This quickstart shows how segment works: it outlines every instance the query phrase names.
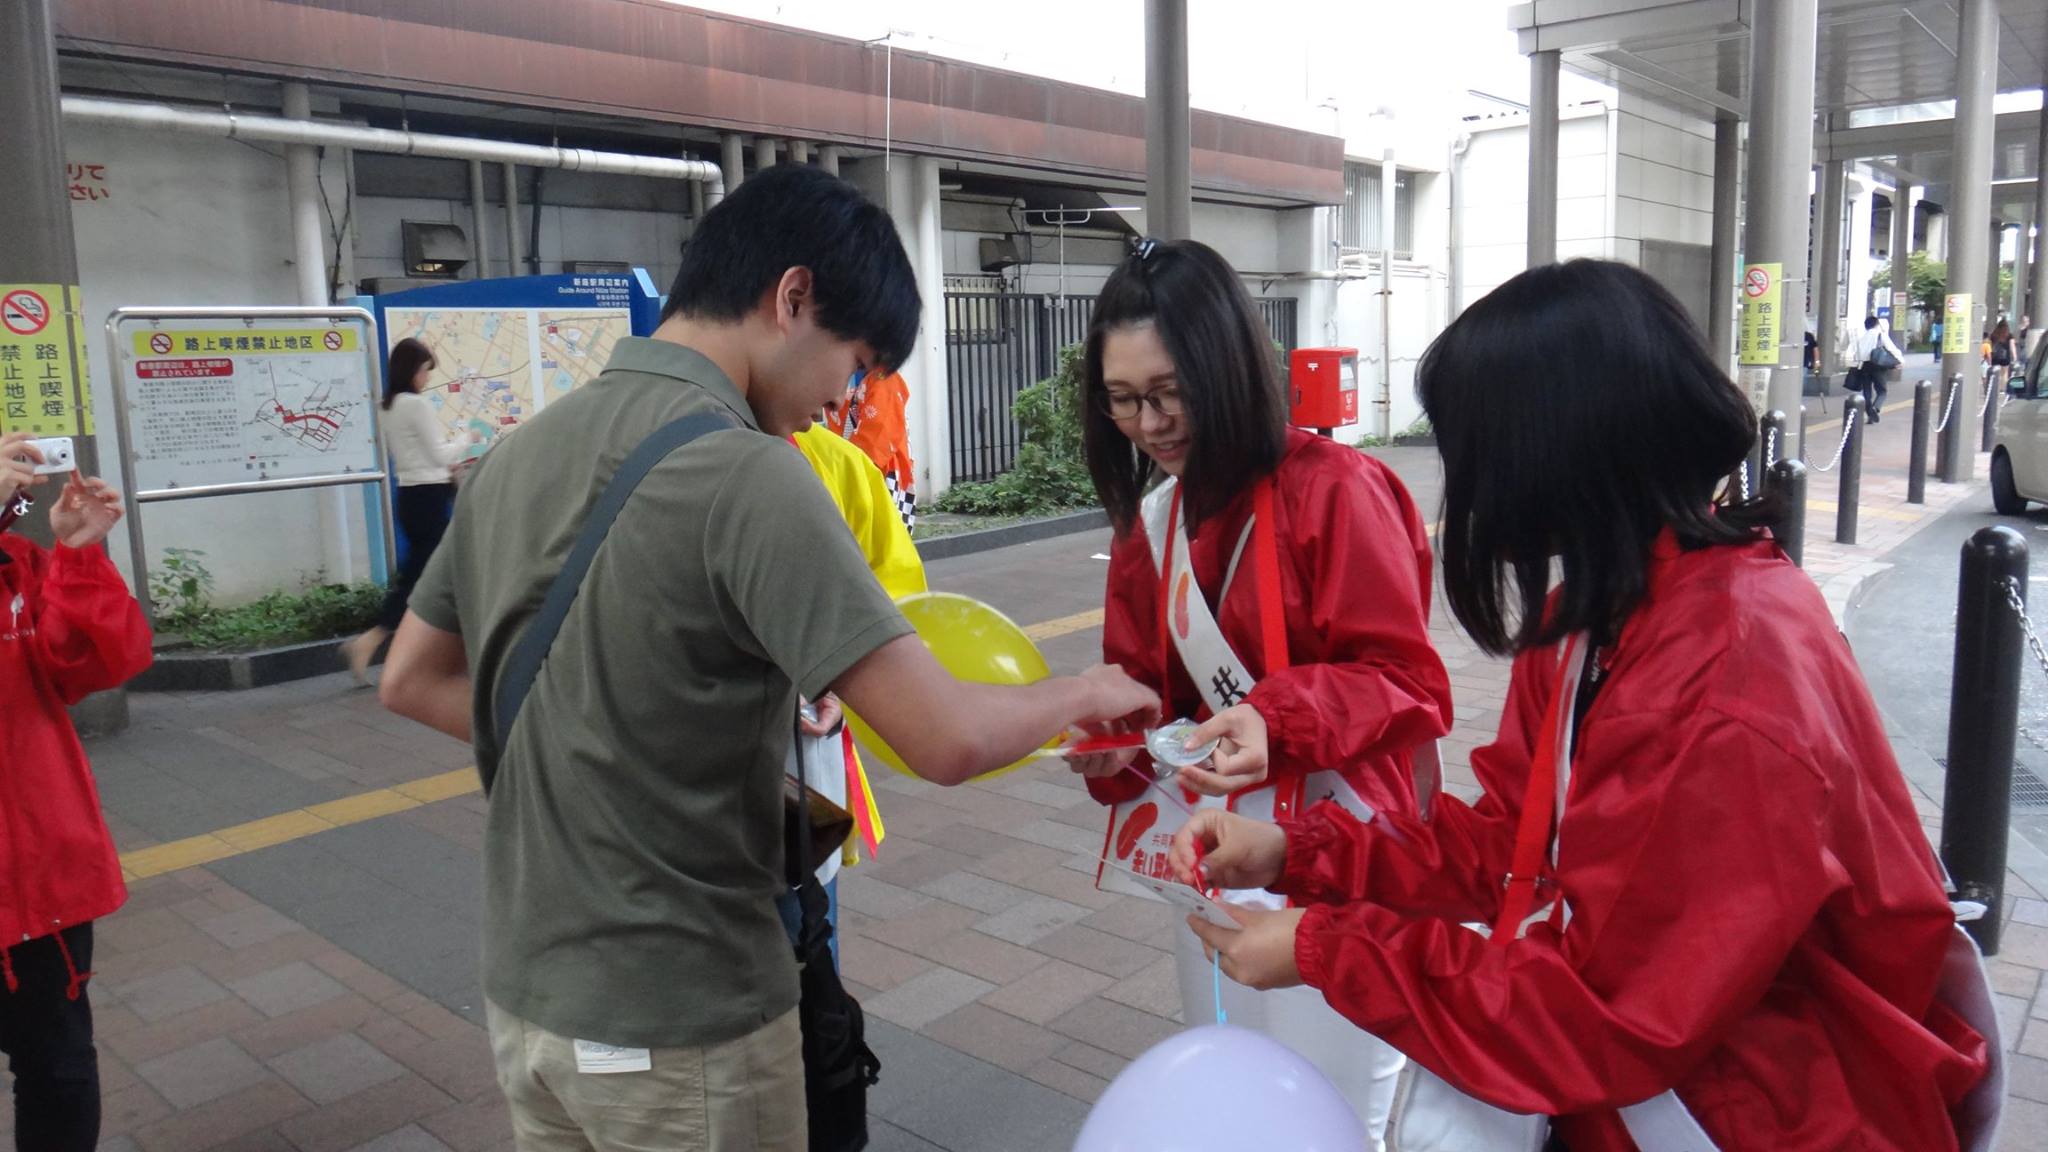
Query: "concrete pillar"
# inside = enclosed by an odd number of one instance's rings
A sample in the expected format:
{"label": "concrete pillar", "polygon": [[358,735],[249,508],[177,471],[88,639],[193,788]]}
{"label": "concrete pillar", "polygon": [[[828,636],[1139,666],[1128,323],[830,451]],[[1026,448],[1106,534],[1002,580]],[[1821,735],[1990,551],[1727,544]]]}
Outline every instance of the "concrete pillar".
{"label": "concrete pillar", "polygon": [[946,348],[946,321],[941,216],[941,171],[937,157],[917,156],[912,167],[911,212],[915,220],[916,264],[923,312],[918,341],[924,364],[920,376],[928,453],[923,463],[924,491],[933,497],[951,484],[950,392]]}
{"label": "concrete pillar", "polygon": [[1187,33],[1188,27],[1187,0],[1145,0],[1146,75],[1146,146],[1147,168],[1146,230],[1159,239],[1183,239],[1192,237],[1191,152]]}
{"label": "concrete pillar", "polygon": [[[1843,225],[1845,189],[1843,166],[1839,161],[1823,162],[1814,212],[1819,222],[1819,237],[1813,248],[1814,273],[1819,283],[1814,299],[1815,327],[1821,373],[1832,374],[1840,370],[1841,333],[1844,318],[1840,302],[1841,274],[1843,263]],[[1860,323],[1861,317],[1852,315],[1852,319]]]}
{"label": "concrete pillar", "polygon": [[1559,52],[1539,51],[1530,55],[1531,81],[1529,143],[1526,265],[1530,268],[1557,261],[1557,223],[1559,124]]}
{"label": "concrete pillar", "polygon": [[472,215],[471,239],[472,257],[471,261],[472,279],[484,279],[492,276],[489,266],[490,254],[486,224],[486,196],[482,160],[470,160],[467,166]]}
{"label": "concrete pillar", "polygon": [[721,136],[721,165],[724,184],[728,194],[739,186],[744,178],[744,149],[742,140],[737,133],[726,133]]}
{"label": "concrete pillar", "polygon": [[2024,310],[2033,322],[2035,334],[2030,337],[2037,348],[2041,346],[2041,334],[2048,333],[2048,106],[2044,106],[2040,116],[2035,153],[2037,174],[2033,212],[2034,242],[2031,263],[2031,299]]}
{"label": "concrete pillar", "polygon": [[[1744,260],[1748,264],[1777,263],[1781,268],[1780,304],[1792,317],[1803,314],[1808,253],[1809,185],[1812,159],[1817,33],[1817,0],[1756,0],[1752,40],[1752,116],[1747,204],[1748,214]],[[1776,364],[1744,369],[1744,382],[1753,399],[1761,394],[1764,410],[1799,411],[1803,388],[1803,335],[1797,324],[1780,324]],[[1797,458],[1803,445],[1793,444],[1785,454]]]}
{"label": "concrete pillar", "polygon": [[1994,325],[2004,309],[2000,291],[2000,273],[2002,269],[2005,234],[2009,227],[2006,221],[1993,219],[1990,228],[1990,244],[1984,299],[1987,310],[1985,324]]}
{"label": "concrete pillar", "polygon": [[[79,285],[71,207],[65,182],[66,158],[63,144],[52,0],[20,0],[0,6],[0,202],[10,206],[0,217],[0,284]],[[114,732],[128,725],[128,705],[124,688],[92,695],[71,710],[80,732],[94,734]],[[51,502],[47,495],[30,515],[11,529],[48,546],[52,541],[46,514]],[[79,469],[92,475],[101,472],[95,437],[78,436],[74,448]],[[51,325],[84,324],[85,316],[54,315],[64,307],[61,301],[52,301]],[[89,389],[84,364],[80,364],[78,384]],[[131,524],[129,539],[140,539]],[[97,330],[85,334],[96,340]]]}
{"label": "concrete pillar", "polygon": [[763,172],[777,164],[777,143],[772,137],[757,137],[754,144],[756,172]]}
{"label": "concrete pillar", "polygon": [[1734,312],[1739,270],[1735,267],[1739,217],[1741,136],[1741,121],[1725,115],[1716,120],[1708,333],[1708,345],[1725,371],[1733,371],[1735,344]]}
{"label": "concrete pillar", "polygon": [[812,144],[807,141],[798,140],[790,142],[790,162],[799,165],[809,165],[811,161]]}
{"label": "concrete pillar", "polygon": [[1910,257],[1913,228],[1913,205],[1917,203],[1920,189],[1900,181],[1893,192],[1893,222],[1891,243],[1889,304],[1891,311],[1890,327],[1896,333],[1907,334],[1911,299]]}
{"label": "concrete pillar", "polygon": [[842,150],[838,145],[827,145],[820,148],[819,166],[828,173],[835,176],[840,175],[840,169]]}
{"label": "concrete pillar", "polygon": [[[285,145],[288,195],[290,200],[296,280],[300,304],[310,307],[325,307],[331,303],[326,251],[321,214],[318,152],[313,145]],[[355,577],[350,539],[349,503],[352,492],[335,486],[315,493],[323,570],[331,582],[352,583]],[[283,85],[283,115],[288,119],[311,120],[310,92],[305,84],[293,82]]]}
{"label": "concrete pillar", "polygon": [[505,217],[507,228],[507,244],[509,275],[518,276],[524,274],[521,265],[525,258],[524,248],[525,240],[519,205],[517,166],[507,162],[503,167],[503,193]]}
{"label": "concrete pillar", "polygon": [[[1975,350],[1978,333],[1985,327],[1991,302],[1981,294],[1990,262],[1984,245],[1989,236],[1990,186],[1995,126],[1994,99],[1998,61],[1999,8],[1997,0],[1962,0],[1957,50],[1957,102],[1954,122],[1953,179],[1950,208],[1954,241],[1948,267],[1950,291],[1976,294],[1969,314],[1961,321],[1970,354],[1943,358],[1943,374],[1962,376],[1959,412],[1978,399],[1983,386],[1980,362]],[[1955,419],[1944,432],[1954,476],[1943,479],[1967,481],[1974,477],[1976,421]]]}
{"label": "concrete pillar", "polygon": [[1873,252],[1874,185],[1868,178],[1852,172],[1846,179],[1849,215],[1845,230],[1846,266],[1845,279],[1846,292],[1845,315],[1850,323],[1860,329],[1862,320],[1873,312],[1870,299],[1869,280],[1876,270]]}
{"label": "concrete pillar", "polygon": [[1930,212],[1927,220],[1925,250],[1931,261],[1939,263],[1946,263],[1949,254],[1948,235],[1950,220],[1948,212],[1944,210]]}
{"label": "concrete pillar", "polygon": [[2006,303],[2005,312],[2013,329],[2017,333],[2024,308],[2027,293],[2032,251],[2032,222],[2023,219],[2016,227],[2013,286]]}

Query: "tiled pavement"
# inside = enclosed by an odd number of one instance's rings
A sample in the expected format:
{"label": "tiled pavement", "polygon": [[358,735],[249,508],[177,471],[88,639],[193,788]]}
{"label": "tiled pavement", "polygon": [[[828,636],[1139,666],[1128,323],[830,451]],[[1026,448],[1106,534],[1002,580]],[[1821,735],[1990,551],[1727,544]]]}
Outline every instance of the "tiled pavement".
{"label": "tiled pavement", "polygon": [[[445,785],[380,792],[464,767],[467,750],[381,711],[338,677],[246,694],[134,697],[135,727],[91,748],[123,852],[160,845],[155,866],[174,865],[195,837],[234,825],[243,830],[201,844],[203,864],[136,881],[130,906],[101,924],[95,985],[107,1111],[105,1148],[127,1150],[473,1150],[511,1146],[484,1036],[475,972],[481,801]],[[1095,891],[1089,863],[1101,842],[1102,814],[1073,781],[1054,768],[1030,768],[961,789],[944,790],[882,770],[876,780],[891,833],[880,859],[844,874],[844,972],[868,1010],[870,1034],[887,1067],[871,1103],[878,1152],[1064,1149],[1093,1101],[1124,1064],[1179,1026],[1167,913],[1161,906]],[[2003,955],[1992,964],[2015,1062],[2005,1148],[2048,1147],[2048,898],[2017,876]],[[1022,621],[1064,620],[1100,605],[1103,537],[1092,534],[933,565],[935,583],[998,603]],[[1862,548],[1829,545],[1832,509],[1813,509],[1808,561],[1836,598],[1929,514],[1900,504],[1885,475],[1891,420],[1873,437]],[[1446,750],[1453,787],[1470,794],[1469,751],[1491,736],[1505,698],[1506,667],[1477,653],[1440,617],[1434,635],[1451,669],[1459,716]],[[1091,663],[1099,635],[1069,623],[1042,644],[1056,668]],[[1428,509],[1435,501],[1434,456],[1424,449],[1388,453]],[[1939,768],[1903,748],[1929,826],[1938,820]],[[1969,496],[1930,488],[1935,501]]]}

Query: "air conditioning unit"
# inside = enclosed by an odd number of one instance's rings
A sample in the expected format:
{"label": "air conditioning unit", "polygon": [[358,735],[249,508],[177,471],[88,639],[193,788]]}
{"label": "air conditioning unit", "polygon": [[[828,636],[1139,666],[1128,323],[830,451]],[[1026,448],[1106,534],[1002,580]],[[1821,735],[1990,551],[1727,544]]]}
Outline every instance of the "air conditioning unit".
{"label": "air conditioning unit", "polygon": [[457,225],[440,222],[403,221],[401,225],[403,258],[407,277],[437,280],[455,279],[471,259],[471,247],[464,231]]}
{"label": "air conditioning unit", "polygon": [[979,243],[980,267],[983,272],[993,273],[1028,262],[1016,235],[1000,237],[983,237]]}

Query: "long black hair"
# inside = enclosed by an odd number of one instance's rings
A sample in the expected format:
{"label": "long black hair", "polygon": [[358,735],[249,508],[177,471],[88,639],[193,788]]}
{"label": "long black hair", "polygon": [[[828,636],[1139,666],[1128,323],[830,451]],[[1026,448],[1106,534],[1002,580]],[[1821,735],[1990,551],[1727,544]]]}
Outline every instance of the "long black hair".
{"label": "long black hair", "polygon": [[415,379],[421,366],[432,366],[437,359],[423,342],[415,338],[408,337],[400,340],[391,347],[384,379],[384,392],[382,407],[388,410],[398,394],[416,392]]}
{"label": "long black hair", "polygon": [[1191,240],[1164,242],[1144,239],[1113,272],[1097,299],[1085,343],[1082,406],[1084,453],[1097,492],[1119,535],[1131,528],[1153,465],[1107,413],[1102,352],[1107,335],[1118,328],[1151,323],[1172,360],[1191,442],[1182,478],[1183,508],[1190,530],[1223,509],[1234,497],[1277,466],[1285,450],[1286,408],[1270,334],[1233,268],[1212,248]]}
{"label": "long black hair", "polygon": [[[1758,427],[1751,405],[1712,356],[1682,306],[1656,280],[1632,266],[1606,261],[1578,260],[1524,271],[1469,308],[1431,345],[1418,368],[1418,388],[1439,443],[1445,474],[1440,546],[1448,603],[1480,648],[1497,655],[1544,645],[1581,630],[1609,642],[1646,590],[1652,543],[1669,526],[1687,548],[1750,541],[1777,511],[1771,498],[1715,503],[1716,492],[1748,456]],[[1554,560],[1561,563],[1562,588],[1547,614]]]}

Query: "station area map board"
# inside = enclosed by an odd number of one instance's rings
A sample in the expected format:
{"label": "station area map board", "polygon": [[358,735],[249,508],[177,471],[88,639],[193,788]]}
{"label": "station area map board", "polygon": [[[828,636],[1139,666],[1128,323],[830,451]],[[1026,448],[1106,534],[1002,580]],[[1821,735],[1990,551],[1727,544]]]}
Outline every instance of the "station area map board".
{"label": "station area map board", "polygon": [[477,455],[549,405],[598,377],[620,339],[651,330],[657,302],[643,276],[611,275],[597,276],[549,276],[470,282],[410,291],[377,299],[386,348],[407,337],[422,340],[436,358],[423,394],[452,438],[469,443],[469,455]]}

